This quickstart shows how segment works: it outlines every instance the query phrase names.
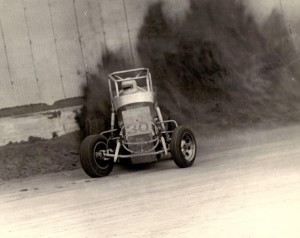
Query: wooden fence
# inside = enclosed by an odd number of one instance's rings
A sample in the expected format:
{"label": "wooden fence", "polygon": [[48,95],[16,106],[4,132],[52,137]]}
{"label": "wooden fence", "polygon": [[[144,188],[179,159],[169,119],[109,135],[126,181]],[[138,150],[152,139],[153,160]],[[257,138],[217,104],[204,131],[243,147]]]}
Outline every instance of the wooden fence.
{"label": "wooden fence", "polygon": [[[93,72],[101,59],[103,52],[107,49],[113,50],[120,49],[132,61],[138,60],[135,48],[136,36],[141,25],[148,6],[157,0],[0,0],[0,70],[1,74],[0,83],[0,109],[11,107],[40,103],[52,104],[58,100],[81,96],[81,89],[86,80],[85,76],[87,72]],[[166,0],[165,3],[174,6],[175,12],[187,6],[187,0]]]}

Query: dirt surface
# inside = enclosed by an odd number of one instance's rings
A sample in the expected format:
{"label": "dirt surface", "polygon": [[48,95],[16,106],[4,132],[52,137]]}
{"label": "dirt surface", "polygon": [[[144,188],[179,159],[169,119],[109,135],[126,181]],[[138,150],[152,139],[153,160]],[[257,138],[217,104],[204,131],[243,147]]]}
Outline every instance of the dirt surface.
{"label": "dirt surface", "polygon": [[237,129],[223,134],[223,136],[215,135],[198,140],[199,153],[193,167],[186,169],[178,169],[172,160],[166,160],[141,168],[132,168],[116,166],[110,176],[99,179],[91,179],[85,175],[81,169],[52,173],[31,178],[11,180],[0,184],[0,237],[156,237],[293,237],[300,237],[299,221],[300,217],[300,172],[300,125],[265,130],[243,130]]}
{"label": "dirt surface", "polygon": [[[79,168],[81,168],[79,154],[79,149],[82,135],[79,131],[59,137],[55,137],[49,140],[45,140],[35,137],[31,137],[28,142],[13,143],[0,147],[0,181],[5,181],[16,178],[24,178],[52,172],[67,171]],[[241,134],[251,131],[258,131],[273,128],[280,126],[280,123],[276,122],[260,123],[251,127],[254,129],[249,129],[248,126],[242,124],[236,125],[230,125],[235,127],[231,129],[227,128],[228,125],[216,124],[210,124],[206,121],[199,124],[189,125],[197,136],[199,141],[202,143],[213,140],[217,141],[225,138],[235,132],[239,139]]]}
{"label": "dirt surface", "polygon": [[0,147],[0,180],[6,180],[14,178],[22,178],[39,174],[42,174],[50,172],[57,172],[63,170],[67,170],[79,168],[80,164],[79,159],[79,153],[78,153],[80,141],[79,133],[75,132],[60,137],[56,137],[50,140],[43,140],[39,138],[31,137],[28,142],[16,143],[12,143],[6,146]]}

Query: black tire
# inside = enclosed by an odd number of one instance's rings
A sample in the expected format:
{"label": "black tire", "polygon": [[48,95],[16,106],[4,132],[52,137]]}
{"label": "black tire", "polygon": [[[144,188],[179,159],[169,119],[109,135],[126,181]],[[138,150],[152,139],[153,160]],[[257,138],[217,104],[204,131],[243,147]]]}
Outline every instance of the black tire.
{"label": "black tire", "polygon": [[195,137],[192,131],[189,129],[183,126],[178,126],[173,132],[170,144],[170,149],[172,157],[177,166],[181,168],[186,168],[192,166],[195,160],[197,151],[197,147]]}
{"label": "black tire", "polygon": [[81,144],[80,153],[80,159],[82,167],[86,174],[93,178],[101,177],[106,176],[111,172],[113,168],[114,162],[112,158],[107,160],[103,157],[96,156],[95,152],[101,150],[106,150],[107,148],[107,140],[104,136],[100,135],[91,135],[87,137],[86,137]]}
{"label": "black tire", "polygon": [[85,123],[85,135],[87,136],[91,135],[98,134],[102,131],[103,131],[104,127],[104,120],[100,118],[95,118],[91,119],[87,119]]}
{"label": "black tire", "polygon": [[[173,120],[177,122],[178,126],[182,125],[181,119],[179,115],[180,114],[174,113],[170,113],[168,117],[168,120]],[[173,131],[176,127],[176,126],[173,122],[169,122],[167,125],[167,130],[169,131]]]}

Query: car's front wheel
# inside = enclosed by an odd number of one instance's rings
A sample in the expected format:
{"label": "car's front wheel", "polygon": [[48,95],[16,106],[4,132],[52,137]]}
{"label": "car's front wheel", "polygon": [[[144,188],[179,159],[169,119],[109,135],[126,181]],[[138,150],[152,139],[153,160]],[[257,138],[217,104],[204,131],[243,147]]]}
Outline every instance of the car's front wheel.
{"label": "car's front wheel", "polygon": [[194,162],[196,157],[197,147],[195,137],[192,131],[189,129],[183,126],[179,126],[174,129],[171,140],[170,147],[171,154],[174,161],[178,167],[182,168],[191,167]]}
{"label": "car's front wheel", "polygon": [[112,158],[106,158],[103,154],[107,149],[107,140],[104,136],[100,135],[90,135],[85,138],[81,144],[80,153],[80,159],[83,170],[91,177],[93,177],[93,178],[106,176],[111,172],[113,168],[114,162]]}

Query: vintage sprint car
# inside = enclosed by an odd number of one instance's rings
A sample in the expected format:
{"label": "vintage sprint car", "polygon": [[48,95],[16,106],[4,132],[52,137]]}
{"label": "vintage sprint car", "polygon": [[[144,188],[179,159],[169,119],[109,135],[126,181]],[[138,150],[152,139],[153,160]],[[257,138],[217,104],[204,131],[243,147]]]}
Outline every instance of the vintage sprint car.
{"label": "vintage sprint car", "polygon": [[148,68],[139,68],[128,70],[115,72],[110,74],[108,81],[111,104],[111,128],[99,134],[89,135],[82,141],[80,151],[80,159],[83,170],[91,177],[100,177],[108,175],[112,170],[115,163],[123,159],[130,159],[132,164],[139,163],[145,163],[157,161],[158,159],[170,154],[177,166],[181,168],[189,167],[193,164],[196,157],[197,147],[195,137],[192,131],[184,126],[178,125],[177,121],[171,118],[164,120],[156,99],[156,94],[153,88],[151,76]]}

